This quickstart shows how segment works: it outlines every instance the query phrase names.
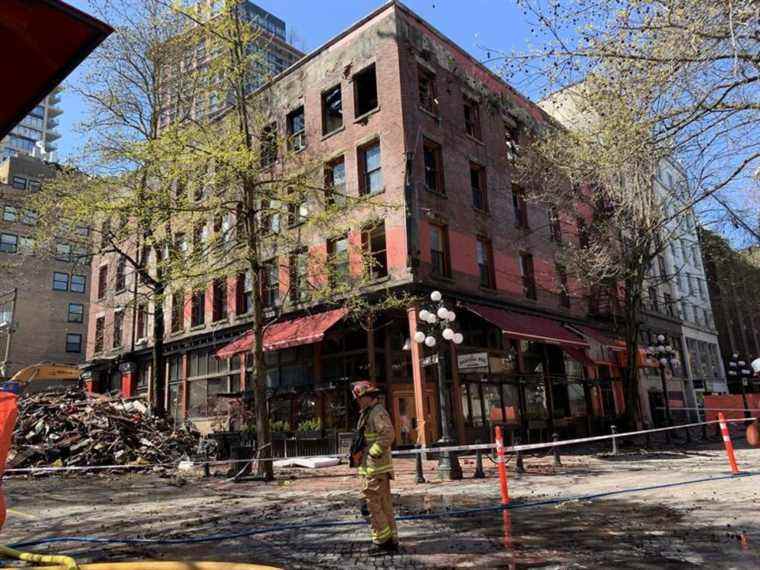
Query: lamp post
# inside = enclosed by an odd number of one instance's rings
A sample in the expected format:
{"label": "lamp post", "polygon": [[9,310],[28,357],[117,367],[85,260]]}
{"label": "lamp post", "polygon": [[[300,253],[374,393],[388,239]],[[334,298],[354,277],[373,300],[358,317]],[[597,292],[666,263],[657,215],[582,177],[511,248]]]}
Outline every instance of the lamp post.
{"label": "lamp post", "polygon": [[746,361],[740,358],[739,353],[733,353],[728,365],[728,376],[734,379],[739,379],[740,382],[745,418],[750,417],[749,407],[747,397],[747,387],[750,379],[753,375],[753,371],[748,366]]}
{"label": "lamp post", "polygon": [[[656,339],[658,344],[654,346],[650,346],[647,351],[649,356],[656,359],[659,363],[660,369],[661,384],[663,392],[667,426],[672,428],[673,424],[667,386],[667,369],[673,362],[677,362],[677,351],[670,345],[665,343],[666,339],[664,335],[660,334]],[[667,444],[671,442],[671,435],[669,430],[665,432]]]}
{"label": "lamp post", "polygon": [[[455,442],[451,434],[449,401],[446,385],[444,361],[447,355],[446,343],[461,344],[463,340],[462,334],[454,331],[453,324],[456,314],[445,306],[441,293],[434,290],[430,295],[432,305],[419,311],[419,320],[426,325],[415,333],[414,341],[436,351],[435,356],[437,364],[441,427],[441,437],[437,443],[441,447],[449,446]],[[442,450],[439,454],[438,473],[440,479],[446,480],[461,479],[462,475],[461,467],[458,461],[456,453]]]}

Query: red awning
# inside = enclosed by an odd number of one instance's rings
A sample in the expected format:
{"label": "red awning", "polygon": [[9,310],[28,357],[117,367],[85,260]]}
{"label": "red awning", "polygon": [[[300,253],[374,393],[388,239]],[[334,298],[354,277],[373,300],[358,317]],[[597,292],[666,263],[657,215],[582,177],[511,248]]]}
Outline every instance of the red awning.
{"label": "red awning", "polygon": [[599,343],[606,346],[615,351],[621,351],[625,350],[625,343],[622,339],[609,337],[604,331],[601,331],[592,327],[584,326],[577,326],[573,326],[584,335],[589,337]]}
{"label": "red awning", "polygon": [[[326,331],[344,317],[347,311],[342,308],[273,324],[264,331],[264,351],[271,351],[318,342],[322,340]],[[253,344],[253,333],[249,331],[216,352],[216,357],[220,359],[227,359],[239,353],[251,351]]]}
{"label": "red awning", "polygon": [[563,346],[563,351],[574,360],[586,366],[594,367],[596,364],[588,355],[584,349],[577,347]]}
{"label": "red awning", "polygon": [[505,310],[474,304],[467,304],[467,309],[498,327],[507,335],[523,339],[555,344],[587,348],[588,343],[579,336],[564,328],[560,322],[543,317],[527,315]]}
{"label": "red awning", "polygon": [[4,54],[2,67],[7,86],[0,91],[0,139],[4,136],[30,111],[71,73],[112,31],[109,26],[58,0],[3,0],[0,19],[0,53]]}

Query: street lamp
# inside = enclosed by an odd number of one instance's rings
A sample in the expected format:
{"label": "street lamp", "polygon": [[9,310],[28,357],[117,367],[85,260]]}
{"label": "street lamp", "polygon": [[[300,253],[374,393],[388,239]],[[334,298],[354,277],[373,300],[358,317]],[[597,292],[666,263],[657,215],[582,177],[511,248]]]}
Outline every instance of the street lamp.
{"label": "street lamp", "polygon": [[[444,361],[447,355],[446,344],[452,343],[457,345],[463,343],[463,336],[452,327],[457,315],[445,305],[441,293],[434,290],[430,295],[431,304],[430,308],[424,308],[419,311],[419,320],[426,325],[415,333],[414,341],[427,347],[432,351],[436,351],[435,357],[437,364],[441,425],[441,437],[437,443],[442,447],[446,447],[455,442],[451,434],[449,400],[445,384],[445,374]],[[440,478],[445,480],[462,479],[462,472],[456,454],[449,451],[443,451],[439,454],[438,473]]]}
{"label": "street lamp", "polygon": [[739,353],[733,353],[728,364],[728,376],[735,380],[740,380],[741,389],[745,418],[749,418],[750,414],[747,397],[747,387],[750,379],[753,375],[753,371],[748,366],[746,361],[740,358]]}
{"label": "street lamp", "polygon": [[[649,356],[657,360],[660,366],[660,370],[661,384],[664,398],[667,426],[672,428],[673,424],[668,393],[666,376],[668,367],[677,361],[677,351],[669,344],[665,345],[666,337],[661,334],[656,337],[657,345],[648,347],[647,352]],[[671,435],[669,430],[665,432],[667,444],[671,443]]]}

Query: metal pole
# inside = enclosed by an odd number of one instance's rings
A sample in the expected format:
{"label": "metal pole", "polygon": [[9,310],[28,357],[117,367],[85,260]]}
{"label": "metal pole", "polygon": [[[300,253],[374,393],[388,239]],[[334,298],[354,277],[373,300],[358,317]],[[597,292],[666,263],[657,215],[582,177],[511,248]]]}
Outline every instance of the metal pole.
{"label": "metal pole", "polygon": [[612,439],[612,455],[617,455],[618,453],[617,439],[618,438],[614,437],[617,432],[616,427],[615,425],[611,425],[611,432],[613,436]]}
{"label": "metal pole", "polygon": [[553,463],[554,467],[562,467],[560,455],[559,448],[556,444],[559,440],[559,434],[553,432],[552,439],[555,445],[552,449],[553,453]]}
{"label": "metal pole", "polygon": [[[666,415],[666,420],[668,428],[673,426],[671,414],[667,387],[667,383],[665,373],[666,372],[665,365],[661,364],[661,368],[660,372]],[[670,430],[666,430],[665,435],[667,444],[671,444],[671,435]]]}
{"label": "metal pole", "polygon": [[416,477],[415,482],[418,484],[425,483],[426,481],[424,477],[423,472],[422,453],[415,453],[415,465]]}
{"label": "metal pole", "polygon": [[[518,475],[525,473],[524,462],[522,451],[518,449],[515,456],[516,462],[515,470]],[[515,445],[519,446],[521,443],[521,438],[515,438]]]}
{"label": "metal pole", "polygon": [[14,332],[16,303],[17,301],[17,288],[13,288],[12,292],[13,294],[11,304],[11,311],[10,320],[7,326],[6,341],[5,354],[1,364],[2,366],[2,370],[0,370],[0,376],[5,377],[8,370],[12,340],[12,336]]}
{"label": "metal pole", "polygon": [[[443,447],[453,445],[453,439],[451,436],[450,426],[449,401],[445,383],[445,373],[444,362],[446,355],[445,349],[441,348],[437,355],[438,386],[441,420],[441,437],[437,443]],[[445,480],[453,480],[462,478],[462,471],[455,452],[445,451],[439,453],[438,474],[440,479]]]}
{"label": "metal pole", "polygon": [[[480,449],[476,449],[476,459],[474,476],[472,477],[479,479],[485,478],[485,475],[483,467],[482,455],[482,451]],[[477,440],[476,443],[480,443],[480,440]]]}

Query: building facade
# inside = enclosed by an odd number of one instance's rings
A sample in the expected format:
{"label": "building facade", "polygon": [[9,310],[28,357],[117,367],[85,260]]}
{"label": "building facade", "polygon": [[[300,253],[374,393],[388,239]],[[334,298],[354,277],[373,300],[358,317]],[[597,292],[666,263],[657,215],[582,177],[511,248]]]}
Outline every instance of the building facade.
{"label": "building facade", "polygon": [[[734,250],[725,239],[704,228],[699,228],[699,238],[704,257],[707,280],[707,285],[714,310],[714,318],[719,337],[720,351],[724,363],[730,362],[733,353],[739,354],[740,359],[750,362],[760,356],[760,274],[760,250],[756,247],[738,251]],[[741,393],[741,385],[737,382],[729,383],[728,387],[731,393]],[[752,388],[756,391],[760,390],[760,384],[754,378]]]}
{"label": "building facade", "polygon": [[[278,103],[277,129],[292,136],[289,118],[298,113],[303,121],[302,151],[323,161],[326,185],[353,195],[369,193],[395,206],[369,234],[361,223],[345,236],[317,236],[308,253],[349,251],[349,243],[369,248],[378,268],[367,294],[377,290],[404,291],[426,299],[432,290],[439,290],[455,311],[464,343],[446,352],[441,380],[426,348],[410,341],[419,327],[418,308],[386,312],[369,329],[345,318],[341,309],[297,308],[267,330],[265,338],[270,409],[274,431],[320,431],[327,440],[352,426],[358,412],[350,397],[350,382],[373,377],[382,388],[401,444],[432,443],[440,436],[438,381],[443,381],[457,436],[461,441],[490,440],[492,426],[499,425],[527,439],[546,439],[555,429],[566,435],[604,429],[624,408],[620,383],[620,344],[608,330],[610,313],[596,306],[591,319],[588,294],[554,262],[559,241],[582,239],[578,220],[557,220],[543,209],[527,203],[522,189],[511,180],[515,144],[548,116],[401,3],[391,1],[300,60],[266,86]],[[166,302],[167,405],[174,418],[189,418],[204,429],[220,429],[219,394],[243,394],[251,388],[249,281],[244,275],[209,284],[205,291]],[[117,258],[106,256],[93,259],[87,374],[91,389],[138,393],[150,390],[150,305],[130,307],[128,301],[134,282]],[[291,292],[292,271],[279,271],[268,282],[272,301]]]}
{"label": "building facade", "polygon": [[57,149],[55,142],[60,136],[57,130],[60,116],[63,112],[60,106],[60,97],[61,87],[57,88],[47,96],[17,125],[13,128],[9,134],[0,141],[0,160],[20,155],[34,155],[45,159],[52,160],[53,154]]}
{"label": "building facade", "polygon": [[8,377],[25,366],[46,362],[79,364],[84,360],[87,333],[89,280],[89,259],[83,246],[89,232],[88,228],[78,228],[70,240],[58,240],[50,251],[36,247],[33,235],[38,216],[28,205],[30,196],[56,172],[55,165],[30,157],[21,155],[7,159],[0,164],[0,204],[3,212],[0,221],[0,310],[4,326],[0,327],[0,359],[6,362],[5,373]]}

